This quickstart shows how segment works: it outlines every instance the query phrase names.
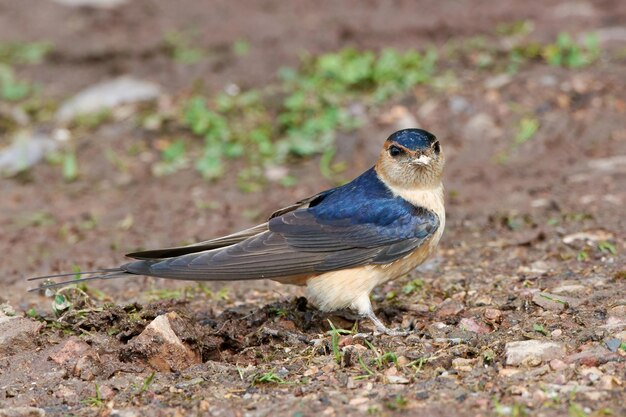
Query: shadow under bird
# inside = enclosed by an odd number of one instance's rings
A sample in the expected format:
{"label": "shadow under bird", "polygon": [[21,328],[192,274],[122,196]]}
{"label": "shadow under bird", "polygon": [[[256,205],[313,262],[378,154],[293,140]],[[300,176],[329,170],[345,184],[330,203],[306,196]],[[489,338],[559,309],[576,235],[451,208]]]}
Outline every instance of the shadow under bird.
{"label": "shadow under bird", "polygon": [[[406,129],[395,132],[386,140],[375,165],[347,184],[327,190],[274,212],[267,222],[233,234],[187,246],[137,252],[126,255],[135,260],[115,268],[81,273],[90,275],[77,280],[45,284],[35,290],[88,280],[117,278],[134,275],[197,281],[228,281],[270,279],[283,283],[306,286],[306,297],[322,311],[350,309],[371,320],[378,331],[393,335],[402,333],[387,328],[374,314],[369,295],[376,286],[407,273],[426,260],[436,247],[443,232],[445,221],[442,175],[444,156],[439,142],[433,134],[421,129]],[[34,280],[76,275],[72,273],[30,278]]]}

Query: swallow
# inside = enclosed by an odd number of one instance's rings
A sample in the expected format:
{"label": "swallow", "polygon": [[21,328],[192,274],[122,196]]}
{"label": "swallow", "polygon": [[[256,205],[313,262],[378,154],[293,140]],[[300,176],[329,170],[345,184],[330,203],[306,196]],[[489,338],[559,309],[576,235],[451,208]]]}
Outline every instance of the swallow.
{"label": "swallow", "polygon": [[[134,276],[147,276],[180,280],[205,281],[230,281],[271,279],[281,283],[305,286],[306,298],[323,311],[352,309],[361,317],[370,319],[378,332],[393,335],[402,333],[386,327],[374,313],[369,296],[374,287],[408,273],[426,260],[434,251],[442,235],[445,224],[444,192],[442,181],[444,158],[440,143],[434,135],[422,129],[406,129],[395,132],[387,138],[375,165],[347,184],[324,191],[274,212],[265,223],[236,233],[186,246],[136,252],[125,255],[135,260],[115,268],[79,273],[88,275],[76,280],[45,284],[30,291],[84,281]],[[76,275],[71,273],[30,278],[34,280]]]}

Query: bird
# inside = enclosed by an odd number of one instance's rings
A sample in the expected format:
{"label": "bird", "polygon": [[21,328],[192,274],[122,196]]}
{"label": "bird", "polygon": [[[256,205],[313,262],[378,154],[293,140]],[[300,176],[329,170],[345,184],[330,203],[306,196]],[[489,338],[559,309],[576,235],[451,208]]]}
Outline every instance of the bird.
{"label": "bird", "polygon": [[[400,330],[390,329],[375,315],[369,295],[376,286],[408,273],[424,262],[436,249],[445,228],[444,190],[442,176],[445,159],[439,140],[427,130],[411,128],[394,132],[385,141],[374,166],[346,184],[326,190],[278,210],[271,214],[266,222],[239,232],[186,246],[134,252],[125,255],[133,260],[118,267],[84,272],[81,278],[62,282],[48,282],[32,291],[84,281],[135,276],[147,276],[180,280],[205,281],[232,281],[270,279],[285,284],[304,286],[307,299],[321,311],[352,310],[361,318],[371,320],[377,332],[392,335],[406,334]],[[35,280],[76,275],[69,273],[29,278]]]}

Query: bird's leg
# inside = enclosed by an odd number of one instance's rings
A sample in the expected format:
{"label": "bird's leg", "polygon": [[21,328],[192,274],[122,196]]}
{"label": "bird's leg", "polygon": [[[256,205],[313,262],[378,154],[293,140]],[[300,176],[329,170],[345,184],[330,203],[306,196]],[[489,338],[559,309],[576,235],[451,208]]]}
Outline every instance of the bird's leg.
{"label": "bird's leg", "polygon": [[373,311],[365,316],[374,324],[377,332],[391,336],[407,336],[411,332],[402,330],[390,329],[385,326],[383,322],[375,315]]}
{"label": "bird's leg", "polygon": [[391,336],[405,336],[411,333],[406,331],[390,329],[384,325],[384,324],[375,314],[372,307],[371,302],[369,298],[369,294],[365,294],[365,295],[358,298],[352,305],[357,311],[361,317],[368,318],[374,325],[377,333],[385,334]]}

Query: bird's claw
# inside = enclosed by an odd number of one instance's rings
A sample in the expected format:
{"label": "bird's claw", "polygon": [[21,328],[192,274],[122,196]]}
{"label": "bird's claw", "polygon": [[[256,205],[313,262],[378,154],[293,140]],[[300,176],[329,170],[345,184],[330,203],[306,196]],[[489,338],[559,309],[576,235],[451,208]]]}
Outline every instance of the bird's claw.
{"label": "bird's claw", "polygon": [[412,333],[410,330],[391,329],[385,326],[376,316],[373,312],[366,315],[372,322],[375,326],[375,330],[374,335],[379,335],[384,334],[390,336],[407,336]]}

